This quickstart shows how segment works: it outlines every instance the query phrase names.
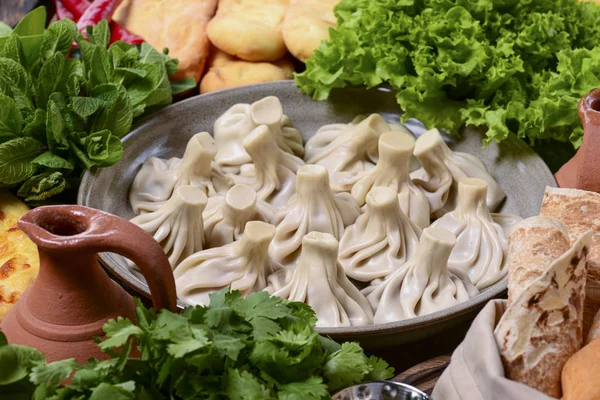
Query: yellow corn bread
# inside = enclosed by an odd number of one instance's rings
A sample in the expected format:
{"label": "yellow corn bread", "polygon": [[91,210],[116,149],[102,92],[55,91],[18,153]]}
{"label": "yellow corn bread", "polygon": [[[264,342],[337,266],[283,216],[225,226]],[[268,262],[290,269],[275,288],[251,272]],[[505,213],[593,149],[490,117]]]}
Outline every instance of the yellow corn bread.
{"label": "yellow corn bread", "polygon": [[17,226],[18,219],[30,209],[17,198],[5,191],[0,191],[0,322],[24,292],[33,282],[37,276],[39,269],[39,261],[37,247]]}
{"label": "yellow corn bread", "polygon": [[213,49],[207,65],[208,71],[202,79],[200,86],[200,93],[206,93],[229,88],[258,83],[290,79],[293,79],[294,65],[289,55],[272,63],[266,62],[250,62],[241,60],[222,52],[217,49]]}
{"label": "yellow corn bread", "polygon": [[159,52],[168,47],[170,56],[179,59],[179,71],[173,76],[177,79],[192,77],[199,82],[204,70],[205,62],[209,54],[210,45],[206,33],[206,26],[214,14],[217,6],[217,0],[124,0],[114,13],[113,19],[124,27],[143,38]]}
{"label": "yellow corn bread", "polygon": [[290,0],[220,0],[216,16],[210,21],[207,27],[208,36],[212,44],[220,50],[228,54],[247,61],[276,61],[283,57],[287,51],[283,41],[281,26]]}
{"label": "yellow corn bread", "polygon": [[315,49],[317,49],[322,41],[329,39],[329,28],[336,28],[336,19],[333,12],[334,7],[341,0],[292,0],[291,4],[287,10],[283,25],[282,31],[284,43],[291,54],[298,59],[304,62],[311,57]]}

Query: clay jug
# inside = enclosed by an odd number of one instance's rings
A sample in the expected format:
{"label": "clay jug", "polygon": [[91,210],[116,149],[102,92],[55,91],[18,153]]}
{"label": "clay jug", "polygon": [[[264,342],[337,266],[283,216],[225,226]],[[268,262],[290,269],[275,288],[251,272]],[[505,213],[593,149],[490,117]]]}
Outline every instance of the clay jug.
{"label": "clay jug", "polygon": [[600,192],[600,88],[588,94],[580,100],[578,108],[580,118],[584,128],[584,135],[582,143],[575,156],[562,167],[555,175],[559,187],[568,188],[572,188],[596,192]]}
{"label": "clay jug", "polygon": [[139,267],[150,287],[154,308],[176,311],[176,295],[174,278],[167,257],[159,244],[149,235],[128,221],[104,212],[81,206],[49,206],[33,209],[22,216],[17,225],[38,245],[40,261],[40,271],[36,280],[11,310],[0,326],[10,343],[34,347],[46,354],[48,362],[74,357],[80,364],[91,357],[104,360],[110,357],[99,349],[93,338],[103,335],[102,326],[107,320],[121,316],[134,320],[134,303],[132,297],[115,282],[111,280],[99,264],[97,258],[97,252],[115,252],[134,261]]}

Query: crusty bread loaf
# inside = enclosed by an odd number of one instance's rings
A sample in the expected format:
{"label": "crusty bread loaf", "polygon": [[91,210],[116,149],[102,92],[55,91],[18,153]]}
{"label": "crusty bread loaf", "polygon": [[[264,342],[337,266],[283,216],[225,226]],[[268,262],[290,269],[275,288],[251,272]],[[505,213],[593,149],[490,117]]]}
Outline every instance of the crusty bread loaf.
{"label": "crusty bread loaf", "polygon": [[597,338],[572,356],[565,365],[562,371],[562,384],[563,400],[596,400],[600,399],[600,338]]}
{"label": "crusty bread loaf", "polygon": [[285,57],[272,63],[266,62],[249,62],[238,59],[220,51],[214,48],[207,66],[207,71],[202,80],[200,86],[200,93],[206,93],[229,88],[252,84],[282,80],[293,79],[294,65],[293,60],[288,56]]}
{"label": "crusty bread loaf", "polygon": [[291,54],[298,59],[304,62],[311,57],[315,49],[317,49],[322,41],[329,39],[329,28],[336,28],[336,19],[333,12],[334,7],[341,0],[293,0],[287,10],[282,30],[284,43]]}
{"label": "crusty bread loaf", "polygon": [[568,250],[570,246],[570,239],[567,227],[559,219],[547,217],[539,217],[518,223],[511,229],[508,239],[508,252],[507,263],[509,280],[508,287],[508,306],[513,302],[533,280],[540,276],[550,267],[551,263]]}
{"label": "crusty bread loaf", "polygon": [[[580,349],[583,340],[582,327],[583,304],[585,292],[585,282],[587,269],[586,258],[592,235],[592,231],[588,231],[577,239],[572,247],[553,261],[541,275],[530,275],[522,285],[522,290],[507,309],[498,323],[494,332],[504,367],[506,378],[523,383],[552,397],[559,398],[561,393],[561,371],[567,360]],[[547,217],[532,217],[516,225],[512,232],[519,232],[519,224],[531,227],[537,225],[542,229],[548,225]],[[533,245],[538,238],[532,238],[533,242],[522,247],[523,251],[531,253],[521,256],[522,260],[531,259],[533,254],[543,250]],[[523,240],[528,242],[530,237],[524,236]],[[559,220],[553,225],[560,225]]]}
{"label": "crusty bread loaf", "polygon": [[124,0],[114,13],[113,19],[131,31],[143,37],[145,41],[159,51],[168,48],[170,57],[179,58],[179,70],[174,77],[180,79],[189,77],[193,78],[198,82],[202,75],[210,47],[206,32],[206,27],[216,10],[217,0],[171,0],[167,1],[145,0]]}
{"label": "crusty bread loaf", "polygon": [[226,53],[247,61],[276,61],[283,57],[287,51],[283,39],[281,27],[290,0],[220,0],[217,14],[209,23],[207,29],[209,39],[215,47]]}
{"label": "crusty bread loaf", "polygon": [[589,331],[594,317],[600,308],[600,194],[592,192],[573,189],[554,188],[548,187],[545,193],[540,214],[557,218],[564,222],[568,229],[572,242],[590,228],[593,232],[592,242],[588,256],[588,272],[586,286],[586,294],[584,310],[584,336]]}

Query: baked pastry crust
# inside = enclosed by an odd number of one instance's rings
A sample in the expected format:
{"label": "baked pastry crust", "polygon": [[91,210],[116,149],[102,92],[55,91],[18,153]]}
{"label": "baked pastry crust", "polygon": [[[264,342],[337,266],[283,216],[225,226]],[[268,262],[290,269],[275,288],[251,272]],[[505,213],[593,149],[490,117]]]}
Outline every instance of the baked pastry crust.
{"label": "baked pastry crust", "polygon": [[295,67],[292,59],[288,55],[274,62],[253,62],[245,61],[227,54],[213,47],[207,66],[207,71],[202,80],[200,86],[200,93],[206,93],[229,88],[252,84],[283,80],[292,79]]}
{"label": "baked pastry crust", "polygon": [[213,45],[226,53],[247,61],[275,61],[283,57],[287,51],[283,39],[281,28],[290,0],[271,0],[267,2],[263,0],[220,0],[217,14],[210,22],[207,27],[208,36]]}
{"label": "baked pastry crust", "polygon": [[37,276],[39,269],[39,258],[36,245],[17,226],[18,219],[30,209],[25,204],[12,195],[6,192],[0,192],[0,321],[3,319],[23,293],[33,282]]}
{"label": "baked pastry crust", "polygon": [[336,19],[333,10],[340,0],[292,0],[290,5],[286,12],[282,33],[284,42],[289,52],[296,58],[304,62],[311,57],[315,49],[319,47],[322,41],[329,39],[329,28],[337,28]]}

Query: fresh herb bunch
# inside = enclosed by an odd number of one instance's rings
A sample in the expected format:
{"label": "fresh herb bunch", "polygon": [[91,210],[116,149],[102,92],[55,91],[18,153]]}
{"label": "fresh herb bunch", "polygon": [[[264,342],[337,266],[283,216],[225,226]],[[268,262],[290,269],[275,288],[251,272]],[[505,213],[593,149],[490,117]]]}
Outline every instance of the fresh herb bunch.
{"label": "fresh herb bunch", "polygon": [[[87,30],[88,41],[79,33],[74,22],[67,19],[53,23],[45,30],[46,11],[43,6],[27,14],[12,31],[5,25],[0,26],[0,183],[18,189],[18,195],[28,201],[43,201],[78,183],[83,170],[98,167],[107,167],[116,163],[122,156],[123,148],[120,138],[129,132],[135,120],[171,103],[173,94],[195,86],[195,82],[188,80],[171,84],[168,77],[177,71],[177,61],[143,43],[140,49],[120,41],[109,46],[110,30],[106,20]],[[74,41],[79,46],[72,51]]]}
{"label": "fresh herb bunch", "polygon": [[504,141],[511,132],[534,143],[550,139],[573,144],[554,144],[554,149],[571,147],[570,154],[580,145],[583,132],[576,107],[580,98],[600,85],[600,6],[575,0],[343,0],[335,9],[339,28],[330,31],[330,40],[323,43],[307,63],[305,72],[296,75],[296,84],[305,92],[317,99],[326,99],[332,89],[353,85],[377,86],[388,83],[395,92],[398,103],[405,112],[403,119],[415,117],[429,127],[444,128],[455,135],[464,124],[488,127],[486,145],[493,140]]}
{"label": "fresh herb bunch", "polygon": [[[312,309],[304,303],[286,301],[262,291],[241,298],[239,291],[225,289],[210,296],[211,301],[208,307],[189,307],[180,314],[144,308],[139,301],[136,310],[136,324],[125,318],[109,321],[104,327],[107,338],[98,345],[113,358],[106,361],[91,360],[86,365],[78,365],[73,358],[47,364],[43,355],[34,349],[16,345],[8,345],[0,332],[0,392],[12,399],[92,399],[96,400],[149,399],[315,400],[328,399],[332,393],[346,387],[368,381],[390,379],[394,371],[381,359],[366,356],[357,342],[340,344],[320,335],[314,330],[316,318]],[[142,357],[130,357],[131,349],[137,346]],[[66,386],[60,384],[73,373],[72,382]]]}

